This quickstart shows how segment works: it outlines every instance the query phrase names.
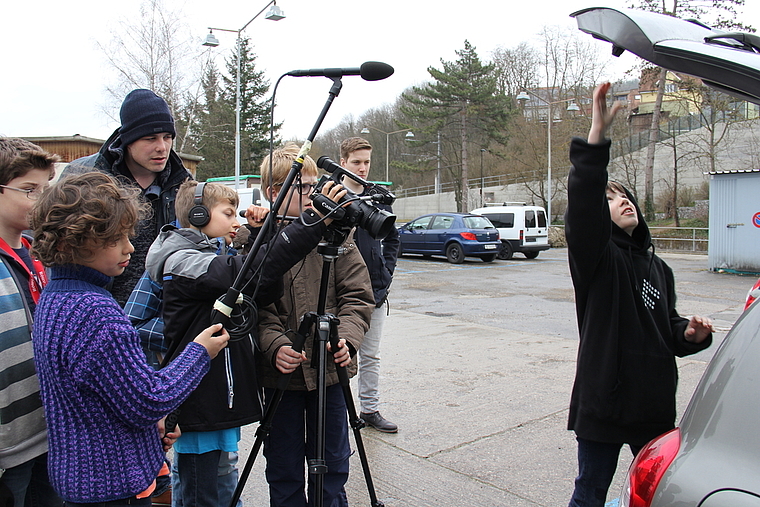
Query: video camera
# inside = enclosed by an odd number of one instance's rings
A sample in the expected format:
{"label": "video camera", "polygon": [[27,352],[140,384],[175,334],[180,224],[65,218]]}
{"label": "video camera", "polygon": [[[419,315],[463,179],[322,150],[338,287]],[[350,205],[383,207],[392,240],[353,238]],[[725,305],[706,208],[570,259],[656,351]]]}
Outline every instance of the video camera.
{"label": "video camera", "polygon": [[[347,170],[326,156],[322,156],[317,159],[317,166],[332,174],[323,176],[317,184],[311,197],[314,206],[326,215],[333,219],[333,223],[339,226],[352,228],[358,226],[364,229],[374,238],[383,238],[390,232],[395,223],[396,215],[372,205],[372,201],[382,204],[391,205],[396,199],[395,195],[384,187],[369,182]],[[335,203],[321,193],[322,188],[327,181],[332,181],[341,185],[345,176],[359,184],[364,188],[363,195],[359,196],[344,186],[347,193],[338,203],[336,208]],[[351,204],[343,206],[347,202]]]}

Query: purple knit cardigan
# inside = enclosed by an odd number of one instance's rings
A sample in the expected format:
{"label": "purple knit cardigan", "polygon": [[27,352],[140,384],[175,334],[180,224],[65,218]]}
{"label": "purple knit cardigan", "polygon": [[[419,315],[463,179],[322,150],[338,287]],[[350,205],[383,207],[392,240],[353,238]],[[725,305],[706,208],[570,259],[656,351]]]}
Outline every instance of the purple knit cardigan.
{"label": "purple knit cardigan", "polygon": [[164,369],[156,371],[149,366],[141,349],[138,334],[112,296],[104,288],[111,279],[94,269],[77,265],[52,267],[50,281],[44,290],[35,312],[33,339],[35,359],[48,426],[49,444],[48,464],[51,483],[64,500],[76,503],[96,503],[134,496],[149,487],[162,465],[163,454],[156,422],[180,405],[198,384],[209,368],[210,360],[204,347],[194,342],[189,344],[181,355]]}

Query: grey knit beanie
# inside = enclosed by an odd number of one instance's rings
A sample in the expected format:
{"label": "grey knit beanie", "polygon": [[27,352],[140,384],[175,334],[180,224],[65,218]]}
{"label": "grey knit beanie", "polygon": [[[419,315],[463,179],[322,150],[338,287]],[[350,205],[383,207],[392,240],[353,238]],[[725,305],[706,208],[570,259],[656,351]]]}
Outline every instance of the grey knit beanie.
{"label": "grey knit beanie", "polygon": [[124,147],[143,137],[165,132],[176,135],[174,120],[166,101],[150,90],[144,89],[136,89],[129,93],[124,100],[120,112],[121,125],[120,132],[120,138]]}

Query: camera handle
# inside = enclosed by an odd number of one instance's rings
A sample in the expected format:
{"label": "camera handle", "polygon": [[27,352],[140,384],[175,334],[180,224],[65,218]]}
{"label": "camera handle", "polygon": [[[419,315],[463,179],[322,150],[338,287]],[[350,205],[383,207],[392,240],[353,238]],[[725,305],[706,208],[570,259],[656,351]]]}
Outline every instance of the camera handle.
{"label": "camera handle", "polygon": [[[303,316],[291,347],[298,352],[302,351],[308,335],[313,332],[315,337],[312,358],[312,366],[317,366],[317,390],[318,402],[315,458],[308,461],[308,471],[310,476],[314,476],[314,487],[309,489],[310,498],[314,498],[314,507],[323,507],[323,495],[324,475],[327,471],[324,458],[325,454],[326,417],[326,372],[328,355],[326,345],[329,340],[333,351],[337,350],[339,340],[338,329],[339,318],[326,313],[326,302],[331,266],[339,254],[340,246],[345,239],[347,232],[334,230],[330,239],[320,243],[317,250],[323,258],[323,262],[317,312],[309,312]],[[291,377],[292,373],[280,375],[274,394],[268,402],[261,422],[256,432],[256,438],[248,458],[241,473],[229,507],[234,507],[238,502],[264,440],[270,433],[274,416]],[[383,503],[377,498],[360,429],[366,426],[357,413],[350,388],[349,378],[345,367],[336,364],[336,370],[343,394],[350,424],[354,434],[355,442],[360,458],[370,500],[370,507],[384,507]]]}

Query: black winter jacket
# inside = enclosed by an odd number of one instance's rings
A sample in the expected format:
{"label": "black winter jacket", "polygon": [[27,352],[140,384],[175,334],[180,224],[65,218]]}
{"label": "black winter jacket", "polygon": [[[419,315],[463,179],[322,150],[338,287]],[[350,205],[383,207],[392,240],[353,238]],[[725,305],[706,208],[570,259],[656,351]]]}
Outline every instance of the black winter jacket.
{"label": "black winter jacket", "polygon": [[[398,230],[394,226],[385,238],[374,239],[364,228],[354,228],[354,236],[355,242],[360,251],[369,273],[376,307],[380,307],[386,300],[396,266],[400,242]],[[388,205],[375,204],[379,208],[392,213],[392,208]]]}
{"label": "black winter jacket", "polygon": [[192,176],[184,166],[180,158],[172,148],[166,168],[157,177],[154,185],[144,190],[138,185],[125,163],[123,148],[118,128],[102,146],[98,153],[72,161],[62,173],[62,177],[73,174],[79,174],[96,170],[110,175],[125,183],[141,190],[141,195],[152,205],[153,214],[139,223],[136,236],[132,240],[135,250],[128,266],[122,274],[114,278],[113,284],[109,289],[120,306],[124,306],[137,282],[145,270],[145,260],[148,249],[164,225],[174,223],[176,218],[174,208],[175,198],[180,185]]}
{"label": "black winter jacket", "polygon": [[675,396],[678,377],[675,358],[703,350],[711,344],[711,337],[699,344],[687,342],[683,335],[689,320],[679,316],[676,310],[676,294],[672,270],[649,249],[652,245],[649,231],[637,203],[628,192],[629,198],[636,207],[639,223],[631,236],[612,222],[606,196],[610,141],[595,146],[575,137],[571,143],[570,158],[572,165],[568,181],[568,203],[565,219],[570,268],[575,292],[577,318],[580,335],[576,376],[570,405],[568,428],[575,431],[579,437],[593,441],[641,445],[674,427],[676,412]]}
{"label": "black winter jacket", "polygon": [[[179,229],[166,225],[148,252],[146,268],[154,280],[163,280],[163,302],[164,336],[171,350],[177,341],[175,356],[205,328],[211,325],[212,308],[216,299],[228,291],[245,261],[246,256],[216,255],[217,244],[194,229]],[[260,419],[262,409],[256,375],[253,336],[229,342],[228,347],[212,360],[210,371],[180,409],[179,423],[183,431],[207,431],[227,429],[251,423]],[[325,230],[324,224],[306,228],[300,220],[284,228],[268,244],[261,247],[251,266],[254,271],[267,255],[255,303],[260,307],[271,303],[282,295],[282,275],[316,247]],[[317,221],[313,211],[306,211],[301,217],[311,223]],[[251,295],[256,284],[252,284],[242,292]]]}

